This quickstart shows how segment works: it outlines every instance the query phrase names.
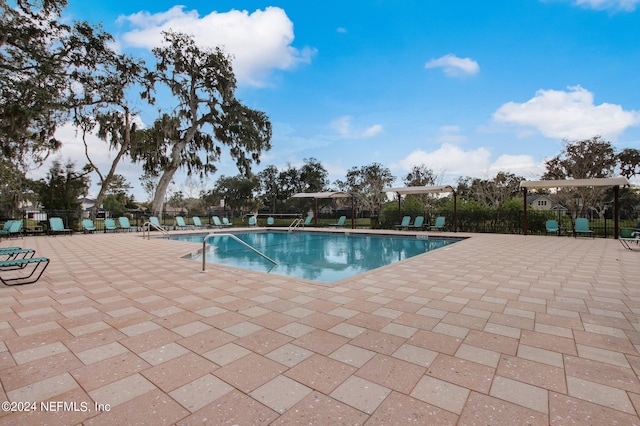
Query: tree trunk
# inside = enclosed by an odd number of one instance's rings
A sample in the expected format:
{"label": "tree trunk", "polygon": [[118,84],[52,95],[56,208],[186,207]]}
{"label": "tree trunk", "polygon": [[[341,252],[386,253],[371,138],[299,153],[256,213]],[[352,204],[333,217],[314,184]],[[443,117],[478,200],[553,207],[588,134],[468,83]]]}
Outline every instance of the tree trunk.
{"label": "tree trunk", "polygon": [[152,214],[160,216],[161,214],[165,196],[168,188],[175,174],[179,167],[172,167],[164,170],[159,180],[151,207]]}
{"label": "tree trunk", "polygon": [[179,167],[181,154],[187,144],[187,142],[183,140],[175,144],[172,149],[171,156],[171,163],[164,169],[157,186],[154,198],[151,207],[152,214],[158,214],[162,211],[162,207],[167,190],[175,174]]}

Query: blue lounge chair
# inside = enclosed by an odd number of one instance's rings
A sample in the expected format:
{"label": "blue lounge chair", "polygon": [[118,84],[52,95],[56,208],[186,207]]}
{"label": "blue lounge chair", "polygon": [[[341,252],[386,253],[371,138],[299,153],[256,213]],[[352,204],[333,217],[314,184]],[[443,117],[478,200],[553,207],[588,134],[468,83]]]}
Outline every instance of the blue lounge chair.
{"label": "blue lounge chair", "polygon": [[129,232],[134,230],[133,229],[132,227],[131,227],[129,219],[126,217],[122,216],[118,218],[119,227],[117,228],[124,232],[125,231]]}
{"label": "blue lounge chair", "polygon": [[222,222],[224,226],[229,227],[233,226],[233,222],[232,224],[227,217],[223,217]]}
{"label": "blue lounge chair", "polygon": [[5,247],[0,249],[0,261],[4,261],[16,259],[32,258],[35,253],[35,249],[24,249],[20,247]]}
{"label": "blue lounge chair", "polygon": [[14,221],[15,220],[7,220],[4,224],[3,228],[4,229],[0,230],[0,236],[9,236],[9,232]]}
{"label": "blue lounge chair", "polygon": [[336,227],[340,227],[344,226],[346,220],[346,216],[340,216],[337,222],[338,223],[330,224],[327,226]]}
{"label": "blue lounge chair", "polygon": [[248,226],[252,227],[257,226],[257,220],[255,216],[250,216],[248,220]]}
{"label": "blue lounge chair", "polygon": [[401,229],[408,229],[409,226],[411,221],[411,216],[404,216],[400,224],[399,225],[395,225],[396,228]]}
{"label": "blue lounge chair", "polygon": [[310,225],[312,220],[313,220],[313,216],[312,215],[308,215],[305,219],[305,220],[302,226],[306,226]]}
{"label": "blue lounge chair", "polygon": [[[0,261],[0,280],[3,284],[8,286],[34,283],[41,277],[49,262],[49,258],[39,257],[38,258],[32,257],[30,258],[26,258],[6,260]],[[22,273],[15,275],[17,276],[10,277],[4,272],[8,270],[18,270],[22,271],[31,269],[30,273],[26,274]]]}
{"label": "blue lounge chair", "polygon": [[625,249],[634,250],[631,246],[634,242],[637,249],[640,242],[640,232],[634,229],[628,228],[621,228],[620,233],[618,239]]}
{"label": "blue lounge chair", "polygon": [[424,216],[417,216],[413,224],[409,225],[409,228],[422,230],[424,226]]}
{"label": "blue lounge chair", "polygon": [[83,232],[86,233],[92,233],[96,231],[95,225],[91,219],[83,219],[82,222]]}
{"label": "blue lounge chair", "polygon": [[176,227],[179,229],[187,229],[189,228],[184,219],[182,216],[177,216],[175,217]]}
{"label": "blue lounge chair", "polygon": [[560,235],[560,229],[557,221],[555,220],[547,220],[545,224],[546,232],[546,234],[553,233]]}
{"label": "blue lounge chair", "polygon": [[273,226],[275,222],[274,218],[272,217],[268,217],[267,220],[267,226]]}
{"label": "blue lounge chair", "polygon": [[23,221],[21,220],[11,220],[6,222],[4,228],[0,232],[0,236],[5,236],[5,235],[9,238],[15,237],[16,238],[21,237]]}
{"label": "blue lounge chair", "polygon": [[154,228],[162,230],[167,230],[167,228],[160,224],[159,218],[155,216],[151,216],[149,217],[149,221],[153,226]]}
{"label": "blue lounge chair", "polygon": [[437,217],[435,222],[434,225],[430,226],[429,229],[430,230],[444,230],[445,222],[445,218],[446,217],[440,216],[438,217]]}
{"label": "blue lounge chair", "polygon": [[578,218],[575,220],[574,229],[574,237],[577,237],[577,235],[588,235],[594,238],[595,238],[595,235],[593,231],[589,228],[589,224],[588,219],[584,218]]}
{"label": "blue lounge chair", "polygon": [[231,224],[227,222],[225,224],[223,220],[222,222],[218,216],[212,216],[212,219],[214,223],[214,226],[218,228],[222,228],[231,226]]}
{"label": "blue lounge chair", "polygon": [[104,220],[105,232],[107,232],[111,231],[116,232],[117,230],[117,228],[114,219],[110,218],[105,218]]}
{"label": "blue lounge chair", "polygon": [[200,229],[204,227],[199,217],[197,216],[193,216],[192,219],[193,224],[195,228]]}
{"label": "blue lounge chair", "polygon": [[50,231],[53,235],[62,234],[67,234],[71,235],[72,234],[72,230],[68,228],[65,227],[63,222],[61,218],[59,217],[52,217],[50,219],[49,217]]}

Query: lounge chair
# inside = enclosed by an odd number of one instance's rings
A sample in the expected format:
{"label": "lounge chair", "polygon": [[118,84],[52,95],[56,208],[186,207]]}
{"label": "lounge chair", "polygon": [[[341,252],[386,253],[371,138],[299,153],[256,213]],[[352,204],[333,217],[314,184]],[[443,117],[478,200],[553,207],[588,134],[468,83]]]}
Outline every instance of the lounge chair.
{"label": "lounge chair", "polygon": [[195,228],[200,229],[204,227],[199,217],[197,216],[193,216],[192,219],[193,225]]}
{"label": "lounge chair", "polygon": [[125,231],[129,232],[134,230],[131,226],[128,218],[124,216],[122,216],[118,218],[118,225],[119,223],[118,229],[119,229],[124,232]]}
{"label": "lounge chair", "polygon": [[72,234],[72,230],[68,228],[65,228],[62,218],[58,217],[53,217],[49,218],[50,229],[50,233],[54,235],[61,234],[67,234],[71,235]]}
{"label": "lounge chair", "polygon": [[346,216],[340,216],[337,222],[338,223],[330,224],[327,226],[336,227],[340,227],[344,226],[346,220]]}
{"label": "lounge chair", "polygon": [[313,217],[312,215],[308,215],[305,219],[305,220],[302,225],[303,227],[306,226],[310,225],[313,219]]}
{"label": "lounge chair", "polygon": [[233,226],[233,222],[232,224],[227,217],[223,217],[222,222],[224,226],[229,227]]}
{"label": "lounge chair", "polygon": [[396,228],[401,229],[408,229],[409,226],[411,221],[411,216],[404,216],[399,225],[395,225]]}
{"label": "lounge chair", "polygon": [[187,229],[189,228],[184,219],[182,216],[177,216],[175,217],[176,227],[179,229]]}
{"label": "lounge chair", "polygon": [[[49,263],[49,259],[42,257],[33,257],[29,258],[25,258],[6,260],[0,261],[0,280],[6,286],[28,284],[35,282],[39,279]],[[12,277],[8,277],[9,274],[5,274],[5,271],[10,270],[18,270],[22,271],[30,269],[32,269],[30,273],[26,275],[21,273]]]}
{"label": "lounge chair", "polygon": [[635,243],[637,249],[640,242],[640,232],[634,229],[628,228],[621,228],[620,233],[618,239],[623,246],[627,249],[632,250],[631,244]]}
{"label": "lounge chair", "polygon": [[15,220],[7,220],[4,224],[3,228],[4,229],[0,230],[0,236],[4,236],[4,235],[8,236],[9,234],[9,232],[14,221]]}
{"label": "lounge chair", "polygon": [[24,249],[20,247],[5,247],[0,249],[0,261],[5,261],[17,259],[32,258],[35,253],[35,249]]}
{"label": "lounge chair", "polygon": [[436,218],[434,225],[430,226],[429,225],[429,230],[433,230],[440,231],[444,230],[445,222],[445,217],[441,216],[440,216]]}
{"label": "lounge chair", "polygon": [[546,232],[546,234],[553,233],[559,235],[560,233],[560,229],[557,220],[547,220],[545,224]]}
{"label": "lounge chair", "polygon": [[95,225],[91,219],[83,219],[82,222],[83,232],[86,233],[92,233],[96,231]]}
{"label": "lounge chair", "polygon": [[151,216],[149,217],[149,221],[153,226],[154,228],[166,231],[167,229],[167,228],[160,224],[159,218],[155,216]]}
{"label": "lounge chair", "polygon": [[220,228],[221,228],[224,226],[219,217],[217,216],[212,216],[212,219],[215,227]]}
{"label": "lounge chair", "polygon": [[105,218],[104,221],[105,232],[107,232],[111,231],[116,232],[117,230],[117,228],[114,219],[110,218]]}
{"label": "lounge chair", "polygon": [[595,235],[593,231],[589,228],[589,224],[588,219],[584,218],[578,218],[575,220],[574,229],[574,237],[577,237],[577,235],[588,235],[594,238],[595,238]]}
{"label": "lounge chair", "polygon": [[268,217],[267,220],[267,226],[274,226],[275,221],[273,217]]}
{"label": "lounge chair", "polygon": [[21,237],[23,222],[22,220],[11,220],[6,222],[4,228],[0,232],[0,236],[5,236],[5,234],[8,238],[17,237],[15,238]]}
{"label": "lounge chair", "polygon": [[424,216],[417,216],[413,224],[409,225],[409,228],[422,230],[424,226]]}
{"label": "lounge chair", "polygon": [[253,227],[257,226],[257,221],[256,216],[250,216],[248,220],[248,226]]}

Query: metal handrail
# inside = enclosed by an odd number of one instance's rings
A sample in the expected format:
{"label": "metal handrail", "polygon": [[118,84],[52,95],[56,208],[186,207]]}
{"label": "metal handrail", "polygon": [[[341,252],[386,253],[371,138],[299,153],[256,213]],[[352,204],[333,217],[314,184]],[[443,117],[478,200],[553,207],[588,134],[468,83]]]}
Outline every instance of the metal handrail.
{"label": "metal handrail", "polygon": [[167,231],[163,228],[158,226],[151,222],[145,222],[143,225],[143,239],[145,236],[145,229],[148,236],[148,239],[150,239],[150,233],[151,227],[163,233],[163,235],[169,236],[170,235],[168,231]]}
{"label": "metal handrail", "polygon": [[238,238],[236,235],[228,233],[211,233],[204,237],[203,242],[202,255],[203,259],[202,270],[204,273],[206,262],[206,244],[207,240],[211,237],[226,236],[230,237],[238,242],[261,256],[271,262],[275,265],[279,264],[278,263],[250,245]]}
{"label": "metal handrail", "polygon": [[304,223],[304,220],[300,218],[297,218],[289,225],[288,230],[290,232],[295,229],[301,224]]}

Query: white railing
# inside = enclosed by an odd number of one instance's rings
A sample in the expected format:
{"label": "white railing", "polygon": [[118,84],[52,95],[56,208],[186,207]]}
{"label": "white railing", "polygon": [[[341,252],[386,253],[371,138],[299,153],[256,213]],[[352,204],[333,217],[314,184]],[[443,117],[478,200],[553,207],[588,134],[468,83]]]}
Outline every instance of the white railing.
{"label": "white railing", "polygon": [[145,236],[145,231],[147,235],[147,239],[150,239],[150,232],[152,227],[157,230],[161,232],[163,235],[168,236],[170,235],[168,231],[163,228],[158,226],[155,224],[151,222],[145,222],[143,225],[143,239]]}
{"label": "white railing", "polygon": [[231,238],[253,251],[274,264],[277,265],[278,263],[250,245],[240,239],[235,235],[228,233],[211,233],[204,237],[203,241],[202,256],[202,271],[205,272],[206,262],[206,244],[208,239],[213,237],[222,236],[226,236]]}
{"label": "white railing", "polygon": [[300,218],[296,218],[298,219],[294,219],[294,221],[290,224],[288,228],[288,232],[291,232],[296,229],[302,224],[304,224],[304,220]]}

